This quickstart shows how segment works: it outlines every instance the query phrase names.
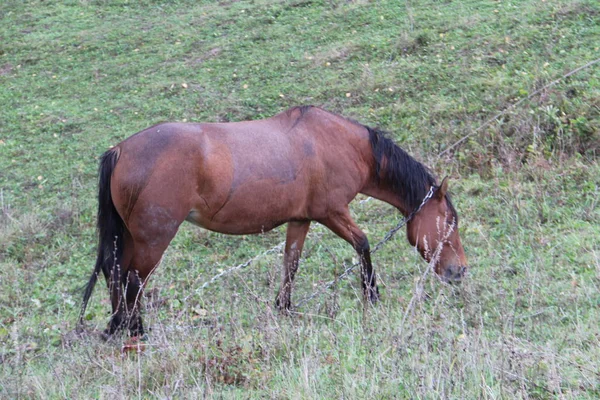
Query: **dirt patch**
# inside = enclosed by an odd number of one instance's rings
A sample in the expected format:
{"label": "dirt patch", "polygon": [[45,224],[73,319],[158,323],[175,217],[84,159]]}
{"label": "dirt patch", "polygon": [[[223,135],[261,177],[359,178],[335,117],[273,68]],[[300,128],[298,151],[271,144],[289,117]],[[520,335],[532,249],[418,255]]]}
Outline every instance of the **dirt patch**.
{"label": "dirt patch", "polygon": [[0,66],[0,76],[3,76],[10,75],[14,69],[13,65],[9,63],[3,64],[5,65]]}
{"label": "dirt patch", "polygon": [[201,64],[207,60],[217,57],[224,51],[221,47],[216,47],[201,55],[201,56],[188,61],[189,64],[193,65],[197,65]]}

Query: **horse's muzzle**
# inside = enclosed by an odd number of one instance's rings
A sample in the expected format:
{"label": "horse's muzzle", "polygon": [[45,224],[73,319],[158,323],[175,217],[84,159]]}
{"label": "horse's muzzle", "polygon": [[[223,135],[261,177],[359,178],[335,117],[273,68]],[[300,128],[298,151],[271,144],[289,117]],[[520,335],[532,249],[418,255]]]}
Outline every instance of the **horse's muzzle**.
{"label": "horse's muzzle", "polygon": [[451,265],[444,270],[442,277],[441,275],[442,280],[448,283],[460,283],[462,279],[466,274],[467,266]]}

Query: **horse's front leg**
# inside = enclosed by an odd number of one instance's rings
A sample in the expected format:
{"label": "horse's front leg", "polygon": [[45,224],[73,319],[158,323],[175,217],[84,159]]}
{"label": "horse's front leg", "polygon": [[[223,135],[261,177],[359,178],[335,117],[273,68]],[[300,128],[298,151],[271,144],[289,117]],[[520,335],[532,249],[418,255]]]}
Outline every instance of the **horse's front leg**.
{"label": "horse's front leg", "polygon": [[379,292],[376,282],[376,278],[371,261],[370,254],[370,248],[368,240],[366,236],[356,224],[352,218],[348,209],[346,208],[319,222],[326,226],[339,236],[351,244],[357,253],[359,257],[361,265],[361,280],[363,292],[366,299],[373,303],[379,301]]}
{"label": "horse's front leg", "polygon": [[358,244],[354,247],[358,254],[361,264],[361,279],[362,287],[365,298],[369,300],[372,303],[376,303],[379,299],[379,291],[376,282],[376,275],[373,270],[370,255],[370,246],[367,238],[365,235],[363,238],[357,240]]}
{"label": "horse's front leg", "polygon": [[291,295],[293,280],[297,270],[300,256],[302,251],[306,236],[310,226],[310,221],[289,221],[287,229],[286,240],[283,266],[281,278],[281,286],[276,298],[276,306],[280,311],[287,312],[291,310]]}

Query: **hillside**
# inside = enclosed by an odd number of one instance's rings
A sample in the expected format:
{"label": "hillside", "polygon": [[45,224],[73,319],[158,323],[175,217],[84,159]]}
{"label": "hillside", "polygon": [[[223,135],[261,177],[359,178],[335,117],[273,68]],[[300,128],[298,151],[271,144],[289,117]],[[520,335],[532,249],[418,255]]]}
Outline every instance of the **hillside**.
{"label": "hillside", "polygon": [[[0,398],[201,398],[597,398],[600,394],[600,164],[600,5],[594,0],[449,1],[425,0],[413,2],[353,0],[129,1],[5,1],[0,4],[0,337]],[[440,180],[446,175],[460,219],[460,234],[472,268],[460,286],[441,283],[400,232],[373,255],[383,300],[373,308],[362,303],[357,273],[323,289],[356,260],[352,248],[317,223],[311,228],[296,281],[293,302],[306,301],[291,318],[278,315],[273,306],[283,256],[276,246],[286,238],[283,227],[258,236],[226,236],[183,224],[147,288],[145,319],[151,330],[144,355],[121,354],[122,337],[105,343],[97,337],[109,318],[110,302],[103,282],[97,286],[86,315],[88,326],[83,338],[74,334],[83,290],[96,258],[97,160],[108,147],[159,121],[225,122],[263,118],[301,104],[313,104],[385,131],[403,148],[433,170]],[[390,205],[360,196],[352,205],[353,217],[368,235],[373,248],[401,218]],[[252,259],[247,267],[229,270]]]}

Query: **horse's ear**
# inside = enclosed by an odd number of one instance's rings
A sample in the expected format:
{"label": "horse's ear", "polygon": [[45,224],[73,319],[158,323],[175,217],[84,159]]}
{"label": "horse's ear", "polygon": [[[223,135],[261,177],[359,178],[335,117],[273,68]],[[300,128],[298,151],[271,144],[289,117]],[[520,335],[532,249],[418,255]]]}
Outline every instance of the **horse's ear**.
{"label": "horse's ear", "polygon": [[436,190],[436,195],[438,199],[443,199],[446,195],[448,187],[448,177],[446,176],[442,181],[437,191]]}

